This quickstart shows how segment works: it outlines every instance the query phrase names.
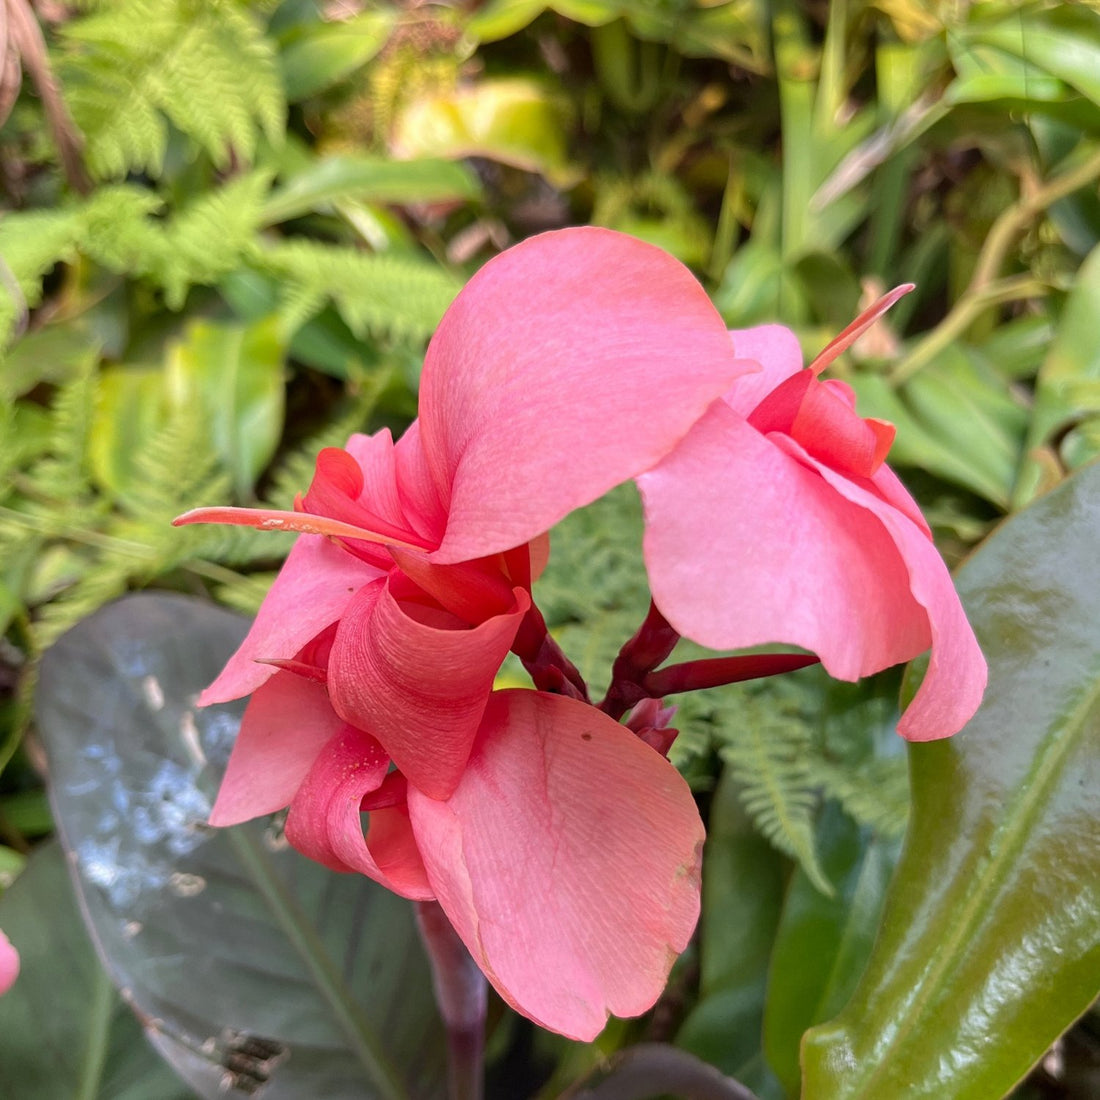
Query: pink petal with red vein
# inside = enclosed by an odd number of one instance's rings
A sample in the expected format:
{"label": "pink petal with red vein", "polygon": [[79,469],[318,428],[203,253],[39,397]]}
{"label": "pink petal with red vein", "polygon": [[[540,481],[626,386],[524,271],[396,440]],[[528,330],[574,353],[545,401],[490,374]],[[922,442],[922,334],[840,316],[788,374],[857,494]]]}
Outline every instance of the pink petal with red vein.
{"label": "pink petal with red vein", "polygon": [[288,672],[278,672],[254,692],[248,704],[210,819],[212,826],[228,826],[276,811],[288,805],[326,742],[341,728],[343,722],[332,709],[323,685]]}
{"label": "pink petal with red vein", "polygon": [[388,772],[389,758],[376,740],[364,732],[345,724],[323,749],[292,802],[286,825],[287,840],[303,854],[337,871],[362,873],[404,897],[429,901],[433,896],[410,826],[407,809],[402,806],[371,813],[369,833],[364,837],[359,806],[364,796],[379,787]]}
{"label": "pink petal with red vein", "polygon": [[750,364],[737,361],[723,323],[700,285],[683,265],[654,246],[604,229],[583,228],[544,234],[517,245],[488,263],[474,276],[446,313],[428,349],[420,390],[420,431],[426,457],[439,491],[449,500],[447,533],[435,560],[449,563],[508,550],[549,529],[560,518],[657,462]]}
{"label": "pink petal with red vein", "polygon": [[494,679],[531,601],[523,590],[515,589],[513,607],[508,613],[491,615],[474,628],[451,628],[449,616],[398,598],[392,582],[378,581],[361,591],[343,615],[330,656],[328,687],[334,708],[351,724],[367,730],[378,739],[410,783],[433,797],[447,798],[457,783],[467,760]]}
{"label": "pink petal with red vein", "polygon": [[263,602],[248,635],[217,678],[199,697],[199,706],[223,702],[249,694],[275,674],[275,668],[255,662],[267,658],[292,659],[314,637],[339,618],[355,592],[364,585],[382,575],[380,570],[354,557],[323,536],[303,535],[298,538],[280,572]]}
{"label": "pink petal with red vein", "polygon": [[678,632],[713,649],[731,649],[774,642],[798,645],[818,654],[830,675],[851,680],[911,658],[932,641],[926,611],[911,593],[909,573],[892,538],[875,514],[835,492],[816,471],[775,444],[787,437],[761,435],[728,407],[716,404],[670,457],[638,480],[646,512],[645,556],[655,603]]}
{"label": "pink petal with red vein", "polygon": [[699,872],[704,831],[688,787],[675,769],[631,732],[591,706],[563,697],[523,690],[493,693],[477,745],[459,785],[447,802],[435,801],[410,788],[409,805],[414,831],[437,898],[470,951],[505,1001],[540,1025],[576,1039],[592,1040],[610,1015],[633,1016],[646,1011],[661,993],[674,959],[688,944],[699,914]]}
{"label": "pink petal with red vein", "polygon": [[8,939],[1,929],[0,932],[0,996],[9,990],[14,983],[20,971],[20,958],[18,952]]}

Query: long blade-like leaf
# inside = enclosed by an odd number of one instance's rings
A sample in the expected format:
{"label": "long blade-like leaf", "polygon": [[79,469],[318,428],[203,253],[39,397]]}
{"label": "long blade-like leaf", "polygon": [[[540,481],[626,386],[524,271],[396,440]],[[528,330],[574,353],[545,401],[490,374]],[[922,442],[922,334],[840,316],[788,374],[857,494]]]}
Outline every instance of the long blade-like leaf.
{"label": "long blade-like leaf", "polygon": [[1006,1093],[1100,991],[1100,591],[1097,581],[1097,548],[1100,544],[1100,466],[1093,465],[1003,525],[958,575],[958,584],[990,665],[990,682],[982,708],[965,730],[949,741],[909,746],[914,800],[910,828],[874,953],[854,998],[836,1019],[807,1033],[802,1048],[804,1100],[923,1100],[991,1100]]}

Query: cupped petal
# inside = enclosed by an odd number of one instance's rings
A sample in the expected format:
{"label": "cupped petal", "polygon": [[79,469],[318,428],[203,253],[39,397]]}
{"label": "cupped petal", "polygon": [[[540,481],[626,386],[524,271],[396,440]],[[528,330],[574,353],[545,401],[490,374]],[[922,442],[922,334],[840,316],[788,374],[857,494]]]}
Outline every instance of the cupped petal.
{"label": "cupped petal", "polygon": [[14,983],[20,971],[20,956],[5,934],[0,929],[0,995],[6,993]]}
{"label": "cupped petal", "polygon": [[411,829],[407,807],[397,806],[370,813],[368,833],[364,836],[360,806],[364,796],[378,789],[387,775],[390,759],[376,740],[365,732],[347,724],[324,746],[291,803],[285,827],[287,840],[302,853],[336,871],[362,873],[404,897],[429,901],[433,896]]}
{"label": "cupped petal", "polygon": [[686,439],[663,463],[638,479],[646,513],[645,556],[655,603],[678,632],[712,649],[731,649],[770,643],[793,644],[817,653],[832,676],[850,681],[908,659],[927,648],[931,640],[927,612],[911,592],[910,574],[890,534],[876,514],[838,494],[815,470],[776,444],[786,437],[764,436],[722,403],[714,405]]}
{"label": "cupped petal", "polygon": [[330,656],[328,686],[334,708],[351,724],[369,731],[378,739],[411,784],[433,797],[446,798],[456,786],[467,761],[494,678],[531,603],[527,592],[515,588],[512,609],[502,614],[491,613],[475,627],[451,623],[445,611],[434,614],[397,594],[397,579],[376,582],[360,592],[343,615]]}
{"label": "cupped petal", "polygon": [[542,1026],[579,1040],[592,1040],[604,1026],[608,1015],[635,1016],[647,1010],[661,993],[673,961],[689,942],[699,914],[699,877],[703,827],[687,784],[664,758],[602,712],[577,700],[526,690],[494,692],[486,711],[477,745],[459,785],[447,801],[435,801],[410,788],[409,807],[414,831],[438,900],[472,954],[504,1000]]}
{"label": "cupped petal", "polygon": [[254,692],[246,708],[235,744],[209,820],[214,826],[228,826],[276,811],[288,806],[326,743],[342,728],[343,722],[332,709],[324,685],[288,672],[278,671]]}
{"label": "cupped petal", "polygon": [[339,618],[357,590],[382,575],[381,570],[351,555],[323,536],[303,535],[298,538],[263,603],[247,636],[216,679],[199,697],[200,706],[228,701],[251,693],[275,674],[275,667],[255,662],[267,659],[289,659],[294,657],[309,641]]}
{"label": "cupped petal", "polygon": [[729,334],[738,360],[752,361],[756,367],[741,374],[723,395],[723,400],[746,418],[767,395],[783,382],[803,369],[803,358],[801,348],[796,336],[789,328],[775,324],[769,324],[741,330],[731,330]]}
{"label": "cupped petal", "polygon": [[542,234],[504,252],[478,271],[448,310],[428,348],[420,389],[420,433],[429,468],[448,507],[448,527],[435,561],[455,562],[507,550],[533,539],[568,513],[657,462],[740,373],[757,367],[738,360],[720,317],[697,281],[682,264],[655,247],[606,229],[580,228]]}

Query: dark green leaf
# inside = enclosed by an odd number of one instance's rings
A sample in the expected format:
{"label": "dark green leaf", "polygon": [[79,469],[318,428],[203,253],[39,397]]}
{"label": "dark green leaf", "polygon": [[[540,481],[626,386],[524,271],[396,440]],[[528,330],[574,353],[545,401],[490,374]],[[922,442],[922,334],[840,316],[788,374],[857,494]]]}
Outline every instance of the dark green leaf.
{"label": "dark green leaf", "polygon": [[701,955],[700,1001],[681,1029],[676,1041],[750,1087],[763,1099],[783,1095],[762,1056],[762,1029],[769,958],[777,928],[789,866],[754,828],[741,805],[741,793],[731,770],[727,768],[716,792],[710,815],[704,864],[700,951]]}
{"label": "dark green leaf", "polygon": [[825,897],[800,867],[796,870],[786,898],[771,958],[764,1028],[766,1058],[791,1095],[798,1095],[800,1041],[807,1028],[831,1017],[845,1005],[863,972],[877,931],[887,885],[895,863],[897,845],[874,838],[870,831],[860,828],[834,804],[826,805],[816,835],[824,872],[837,889],[834,897]]}
{"label": "dark green leaf", "polygon": [[53,801],[60,834],[74,864],[85,913],[113,978],[145,1018],[157,1020],[156,1043],[202,1096],[243,1095],[266,1077],[265,1100],[396,1098],[437,1094],[441,1073],[439,1028],[433,1009],[429,978],[408,904],[358,876],[339,876],[299,856],[261,823],[218,832],[205,825],[218,775],[236,732],[240,707],[193,709],[196,692],[214,676],[244,634],[245,621],[201,601],[166,595],[134,596],[106,607],[65,635],[44,657],[36,701],[38,726],[49,758]]}
{"label": "dark green leaf", "polygon": [[809,1032],[803,1042],[803,1096],[808,1100],[875,1100],[903,1095],[908,1100],[989,1100],[1007,1092],[1100,991],[1100,909],[1095,892],[1100,873],[1100,587],[1096,583],[1096,548],[1100,540],[1100,466],[1092,465],[1003,525],[961,571],[957,582],[991,668],[984,704],[970,724],[951,740],[910,746],[913,795],[911,825],[874,952],[854,998],[838,1018]]}
{"label": "dark green leaf", "polygon": [[150,1047],[135,1016],[118,995],[97,958],[79,912],[62,851],[53,842],[36,852],[15,884],[0,899],[0,925],[21,953],[22,971],[13,989],[0,1000],[0,1094],[7,1100],[182,1100],[193,1096]]}

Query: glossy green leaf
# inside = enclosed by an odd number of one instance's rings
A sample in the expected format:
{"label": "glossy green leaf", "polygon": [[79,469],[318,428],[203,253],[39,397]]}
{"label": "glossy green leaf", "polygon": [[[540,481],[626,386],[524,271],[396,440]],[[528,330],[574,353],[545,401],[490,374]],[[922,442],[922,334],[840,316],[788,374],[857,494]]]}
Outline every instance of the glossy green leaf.
{"label": "glossy green leaf", "polygon": [[0,999],[0,1095],[8,1100],[188,1100],[194,1095],[169,1069],[151,1048],[133,1011],[123,1002],[100,964],[81,917],[61,848],[54,842],[38,850],[16,882],[0,899],[0,925],[21,953],[21,974],[10,992]]}
{"label": "glossy green leaf", "polygon": [[1016,505],[1020,507],[1045,488],[1052,462],[1045,461],[1037,449],[1050,447],[1056,437],[1085,419],[1100,417],[1100,326],[1096,323],[1100,313],[1100,251],[1099,247],[1092,251],[1080,269],[1074,286],[1064,306],[1056,336],[1040,369],[1035,386],[1035,404],[1027,441],[1027,451],[1014,498]]}
{"label": "glossy green leaf", "polygon": [[229,830],[211,830],[204,822],[239,721],[241,706],[194,709],[195,694],[217,673],[244,633],[246,621],[200,600],[148,594],[110,604],[60,638],[43,659],[36,699],[36,720],[47,755],[57,827],[73,865],[86,919],[114,981],[153,1027],[154,1042],[202,1097],[242,1096],[264,1083],[264,1100],[364,1100],[438,1094],[442,1072],[442,1044],[427,968],[408,903],[359,876],[335,874],[289,850],[277,829],[259,822]]}
{"label": "glossy green leaf", "polygon": [[1100,992],[1100,634],[1100,587],[1096,583],[1096,549],[1100,541],[1100,466],[1092,465],[1002,525],[960,572],[957,583],[990,665],[990,683],[982,707],[968,726],[951,740],[909,746],[914,802],[910,828],[871,961],[854,998],[836,1019],[809,1032],[802,1045],[804,1100],[872,1100],[903,1095],[908,1100],[991,1100],[1006,1093]]}
{"label": "glossy green leaf", "polygon": [[389,38],[396,16],[394,11],[376,10],[364,12],[346,21],[317,23],[297,28],[283,44],[280,60],[288,102],[295,102],[320,92],[343,79],[375,57]]}
{"label": "glossy green leaf", "polygon": [[768,1062],[790,1095],[797,1095],[800,1081],[799,1046],[805,1029],[835,1015],[849,999],[865,967],[878,927],[887,885],[896,860],[897,845],[874,837],[869,830],[861,829],[832,802],[825,807],[817,831],[817,843],[824,872],[835,887],[834,897],[824,896],[800,867],[796,870],[787,893],[771,958],[764,1026],[764,1047]]}
{"label": "glossy green leaf", "polygon": [[446,201],[475,199],[481,191],[476,179],[464,165],[441,159],[397,161],[374,157],[345,155],[321,158],[283,183],[268,199],[263,210],[264,225],[272,225],[317,210],[342,199],[402,205]]}

